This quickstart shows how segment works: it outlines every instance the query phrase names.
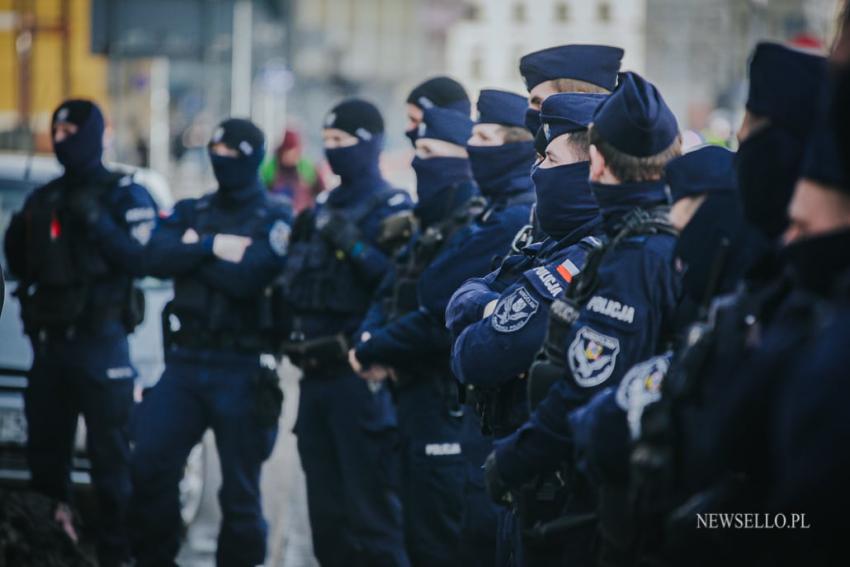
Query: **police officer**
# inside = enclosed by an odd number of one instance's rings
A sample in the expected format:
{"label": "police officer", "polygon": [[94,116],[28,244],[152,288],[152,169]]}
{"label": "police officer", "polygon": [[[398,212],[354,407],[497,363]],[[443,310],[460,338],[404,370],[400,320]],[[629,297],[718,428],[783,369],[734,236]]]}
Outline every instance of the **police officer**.
{"label": "police officer", "polygon": [[[407,549],[413,565],[452,565],[460,562],[463,523],[465,514],[466,466],[463,449],[464,415],[459,409],[456,388],[442,353],[448,347],[440,320],[419,307],[419,279],[446,251],[457,247],[470,237],[469,225],[483,208],[472,174],[465,147],[472,125],[468,117],[458,112],[434,107],[425,111],[416,142],[417,154],[411,163],[417,176],[417,203],[414,210],[421,231],[398,258],[395,271],[382,286],[379,304],[373,306],[360,331],[361,340],[351,354],[352,367],[372,380],[381,369],[390,367],[397,384],[396,392],[402,447],[402,491]],[[458,265],[444,265],[444,269],[459,270]]]}
{"label": "police officer", "polygon": [[[662,404],[643,410],[641,435],[633,451],[649,455],[662,453],[673,456],[654,468],[650,459],[633,458],[632,482],[641,483],[633,489],[646,492],[652,489],[651,479],[676,479],[665,484],[663,501],[642,500],[638,507],[639,516],[679,519],[659,536],[656,523],[643,522],[657,533],[640,533],[641,541],[656,541],[645,553],[663,554],[672,564],[697,558],[709,565],[727,559],[744,557],[746,538],[731,535],[722,547],[714,538],[694,529],[694,513],[728,510],[732,507],[752,509],[749,498],[757,498],[763,484],[749,484],[739,472],[748,467],[729,455],[751,455],[743,460],[757,463],[764,454],[765,444],[741,433],[742,422],[754,431],[762,426],[761,411],[750,411],[765,397],[764,383],[753,380],[744,368],[787,301],[792,287],[784,274],[784,261],[778,255],[778,238],[788,225],[787,206],[802,163],[804,144],[814,119],[824,79],[825,58],[768,42],[757,46],[750,63],[750,84],[746,114],[738,138],[742,141],[735,161],[744,216],[765,242],[745,273],[740,290],[714,303],[709,316],[687,331],[687,340],[677,354],[676,369],[664,379],[662,393],[677,391],[677,395],[662,395]],[[688,501],[688,513],[673,515],[674,510]],[[679,423],[674,435],[664,423]]]}
{"label": "police officer", "polygon": [[433,107],[437,107],[456,111],[461,113],[468,118],[471,110],[471,105],[468,95],[462,85],[453,79],[445,76],[436,76],[421,83],[411,90],[406,101],[406,112],[407,122],[405,134],[414,146],[419,134],[419,126],[422,122],[424,117],[424,111]]}
{"label": "police officer", "polygon": [[293,316],[290,339],[284,348],[304,373],[295,432],[306,477],[308,504],[315,552],[321,565],[409,565],[403,542],[401,507],[397,489],[396,417],[389,390],[380,384],[363,381],[349,367],[347,355],[351,342],[392,259],[376,243],[383,218],[411,208],[412,203],[405,192],[391,188],[379,173],[379,157],[383,147],[383,120],[377,108],[362,99],[347,99],[331,109],[325,119],[323,134],[326,158],[342,182],[312,209],[305,210],[296,218],[283,285]]}
{"label": "police officer", "polygon": [[290,211],[270,200],[257,175],[264,152],[264,136],[257,126],[244,119],[227,119],[217,127],[207,147],[219,189],[203,198],[180,201],[155,232],[148,250],[149,272],[158,277],[174,279],[174,299],[166,306],[163,316],[166,368],[158,384],[146,392],[138,414],[132,463],[134,491],[133,513],[135,554],[139,565],[172,565],[179,548],[181,524],[178,485],[187,457],[209,427],[213,429],[221,463],[222,485],[219,498],[223,516],[216,555],[218,565],[249,566],[264,563],[267,525],[262,515],[259,487],[261,466],[271,453],[276,439],[281,398],[274,367],[274,333],[269,290],[284,265],[290,231]]}
{"label": "police officer", "polygon": [[519,69],[529,93],[525,122],[532,135],[536,135],[541,125],[540,112],[543,101],[549,96],[556,93],[573,92],[608,94],[613,91],[617,83],[617,77],[624,52],[621,48],[602,45],[582,44],[572,44],[548,48],[525,55],[520,60]]}
{"label": "police officer", "polygon": [[27,452],[33,487],[59,502],[55,518],[76,542],[70,511],[70,462],[78,417],[81,412],[86,421],[93,482],[98,499],[98,555],[101,565],[118,565],[130,559],[126,517],[130,494],[128,426],[136,371],[130,361],[127,336],[141,320],[145,311],[132,279],[145,274],[144,250],[156,221],[156,207],[147,191],[127,175],[111,172],[102,165],[104,118],[96,104],[85,100],[67,100],[56,109],[51,122],[54,151],[65,172],[61,177],[34,191],[11,222],[4,242],[10,270],[20,281],[17,291],[25,330],[32,342],[34,358],[24,399],[29,431]]}
{"label": "police officer", "polygon": [[[605,385],[617,383],[629,366],[665,349],[680,294],[680,281],[673,267],[675,234],[667,219],[669,196],[663,177],[664,165],[679,154],[681,141],[676,120],[655,87],[634,73],[625,73],[615,92],[596,109],[590,129],[591,186],[602,213],[604,229],[610,240],[591,257],[579,278],[568,288],[566,299],[554,302],[550,308],[550,324],[545,345],[547,374],[563,377],[554,383],[527,422],[517,432],[496,443],[496,451],[486,463],[489,487],[494,498],[503,499],[506,487],[518,487],[536,474],[554,470],[568,455],[572,443],[566,415],[585,403]],[[613,517],[614,524],[600,526],[604,549],[621,545],[621,517]],[[598,494],[602,519],[607,506],[620,507],[622,494]],[[531,369],[529,391],[534,392],[541,369],[539,364]],[[579,486],[574,498],[586,497]]]}
{"label": "police officer", "polygon": [[[469,399],[479,413],[483,429],[502,439],[524,422],[527,415],[524,375],[543,339],[550,301],[565,289],[583,266],[587,253],[601,242],[594,236],[601,228],[601,219],[587,180],[589,171],[587,129],[594,110],[606,96],[599,94],[564,93],[550,96],[543,104],[543,128],[551,141],[543,152],[547,156],[532,172],[537,198],[539,222],[549,238],[543,242],[524,248],[521,253],[522,261],[513,266],[509,260],[498,272],[483,279],[466,282],[453,296],[447,312],[450,327],[458,334],[452,353],[452,368],[458,379],[469,387]],[[543,518],[525,512],[522,519],[515,518],[516,510],[501,507],[497,564],[522,564],[545,560],[544,554],[523,550],[520,545],[521,523],[533,524]],[[504,288],[496,281],[512,272],[516,279]]]}
{"label": "police officer", "polygon": [[[705,315],[713,297],[733,291],[758,250],[750,245],[752,234],[743,217],[736,188],[732,152],[717,146],[705,146],[673,160],[666,166],[666,176],[672,195],[671,222],[681,233],[675,249],[676,264],[683,270],[684,297],[676,320],[677,336],[689,322]],[[594,396],[590,402],[569,415],[574,436],[576,465],[601,491],[627,490],[629,478],[630,440],[640,434],[642,413],[645,407],[661,398],[663,380],[670,367],[674,352],[668,352],[637,364],[627,372],[618,387],[609,387]],[[637,528],[648,534],[663,523],[646,515],[629,524],[629,530]],[[633,554],[642,554],[639,548],[647,546],[635,544],[624,556],[623,564],[631,564]],[[609,507],[605,512],[631,518],[633,510],[625,506],[618,510]],[[647,500],[658,499],[657,492],[635,490],[635,494]],[[661,485],[670,481],[665,477],[651,479]]]}
{"label": "police officer", "polygon": [[[848,461],[846,453],[836,449],[848,431],[844,417],[849,332],[847,322],[850,281],[850,255],[846,252],[850,239],[850,184],[839,153],[835,124],[823,109],[823,119],[809,140],[807,152],[789,210],[790,226],[784,237],[789,244],[784,250],[796,289],[808,296],[800,311],[808,317],[786,311],[783,321],[776,324],[755,359],[756,380],[765,381],[776,393],[772,395],[770,412],[766,412],[767,465],[755,472],[767,471],[766,478],[753,478],[766,484],[765,509],[770,513],[805,514],[809,529],[796,531],[790,538],[776,537],[760,550],[760,556],[775,564],[796,564],[810,562],[824,565],[839,561],[844,552],[840,543],[844,516],[850,499],[846,484]],[[789,349],[792,363],[786,364]]]}

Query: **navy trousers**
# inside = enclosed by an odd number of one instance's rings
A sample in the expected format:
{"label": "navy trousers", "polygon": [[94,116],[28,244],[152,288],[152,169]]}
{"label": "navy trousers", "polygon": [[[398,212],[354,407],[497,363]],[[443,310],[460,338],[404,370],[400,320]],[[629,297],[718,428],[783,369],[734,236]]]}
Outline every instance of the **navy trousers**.
{"label": "navy trousers", "polygon": [[490,448],[490,441],[479,434],[477,421],[457,403],[456,393],[451,384],[435,380],[421,380],[401,387],[397,394],[399,419],[403,451],[402,478],[406,544],[412,563],[417,566],[481,565],[492,566],[495,556],[496,522],[495,510],[485,493],[482,466]]}
{"label": "navy trousers", "polygon": [[258,355],[179,349],[167,353],[165,371],[161,380],[144,396],[133,426],[135,445],[132,457],[133,501],[131,509],[131,524],[134,550],[139,567],[172,565],[180,545],[181,523],[178,485],[189,452],[201,439],[207,428],[213,429],[221,464],[222,484],[219,494],[222,518],[217,550],[218,566],[251,567],[264,563],[266,551],[267,524],[261,512],[260,475],[263,462],[270,456],[277,436],[277,426],[265,426],[258,421],[255,411],[256,377],[260,369]]}
{"label": "navy trousers", "polygon": [[300,382],[300,402],[295,430],[298,448],[306,478],[309,514],[315,555],[323,567],[361,567],[406,566],[410,564],[404,548],[401,505],[398,494],[398,433],[392,400],[385,386],[371,386],[349,370],[341,369],[331,374],[307,376]]}
{"label": "navy trousers", "polygon": [[129,546],[126,527],[126,517],[131,491],[129,460],[128,422],[133,402],[133,380],[135,372],[130,363],[127,339],[122,329],[117,326],[100,333],[33,343],[34,360],[25,394],[25,409],[29,431],[27,452],[33,488],[62,502],[70,502],[70,477],[73,448],[79,414],[83,415],[86,424],[88,452],[92,467],[92,480],[98,503],[97,540],[100,565],[113,565],[129,558]]}

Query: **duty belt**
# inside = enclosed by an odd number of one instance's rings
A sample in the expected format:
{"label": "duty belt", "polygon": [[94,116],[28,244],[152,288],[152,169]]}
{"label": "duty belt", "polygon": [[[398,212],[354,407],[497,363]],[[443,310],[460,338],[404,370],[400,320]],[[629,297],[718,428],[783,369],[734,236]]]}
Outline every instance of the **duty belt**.
{"label": "duty belt", "polygon": [[349,342],[346,336],[341,334],[331,335],[310,339],[286,341],[281,345],[281,351],[288,356],[293,363],[304,371],[313,371],[321,369],[347,367],[348,361]]}
{"label": "duty belt", "polygon": [[187,330],[179,330],[170,335],[170,345],[183,348],[210,350],[221,350],[234,352],[253,353],[269,352],[269,341],[257,335],[245,334],[222,333],[205,331]]}

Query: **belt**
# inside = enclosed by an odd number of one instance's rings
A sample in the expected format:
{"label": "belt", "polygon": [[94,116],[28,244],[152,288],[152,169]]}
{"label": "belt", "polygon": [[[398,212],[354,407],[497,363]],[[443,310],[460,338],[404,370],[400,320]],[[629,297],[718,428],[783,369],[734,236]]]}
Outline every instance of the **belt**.
{"label": "belt", "polygon": [[178,347],[194,349],[223,350],[244,353],[261,353],[270,351],[268,339],[255,335],[238,335],[227,333],[220,333],[177,331],[172,334],[171,339],[172,344]]}

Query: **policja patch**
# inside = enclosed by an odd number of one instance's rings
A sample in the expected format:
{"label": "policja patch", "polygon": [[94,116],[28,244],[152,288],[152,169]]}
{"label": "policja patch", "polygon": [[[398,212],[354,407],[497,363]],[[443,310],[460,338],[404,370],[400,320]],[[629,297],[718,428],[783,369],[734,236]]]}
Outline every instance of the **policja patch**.
{"label": "policja patch", "polygon": [[596,386],[606,381],[613,372],[620,349],[619,339],[598,332],[589,327],[585,326],[579,330],[570,346],[568,354],[568,361],[573,377],[578,385],[587,388]]}
{"label": "policja patch", "polygon": [[540,303],[523,287],[519,287],[506,297],[500,300],[495,309],[491,319],[492,326],[496,331],[504,333],[512,333],[522,328],[537,311]]}
{"label": "policja patch", "polygon": [[274,253],[280,256],[285,256],[287,252],[290,238],[291,230],[288,224],[282,220],[277,220],[273,225],[269,234],[269,244]]}
{"label": "policja patch", "polygon": [[642,414],[646,406],[657,401],[661,398],[661,385],[670,367],[669,359],[671,355],[669,354],[657,356],[636,365],[628,371],[619,386],[616,395],[616,401],[619,407],[627,412],[627,419],[633,440],[640,436]]}

